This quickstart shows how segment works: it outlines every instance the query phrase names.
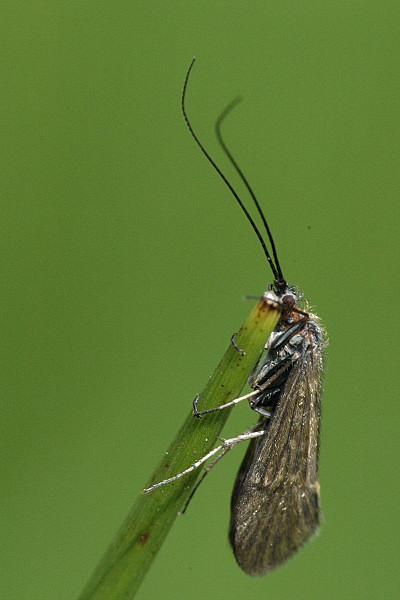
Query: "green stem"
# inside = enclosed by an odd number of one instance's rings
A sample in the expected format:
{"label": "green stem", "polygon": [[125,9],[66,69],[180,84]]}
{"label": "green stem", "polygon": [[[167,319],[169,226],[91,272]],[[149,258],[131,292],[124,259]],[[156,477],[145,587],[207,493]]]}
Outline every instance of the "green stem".
{"label": "green stem", "polygon": [[[116,537],[106,552],[78,600],[132,600],[179,512],[183,508],[203,469],[197,469],[187,475],[146,495],[140,495]],[[246,352],[242,356],[230,345],[199,398],[199,410],[221,405],[239,396],[242,389],[280,315],[279,308],[264,295],[252,310],[236,337],[235,344]],[[146,487],[179,473],[212,449],[229,415],[230,408],[204,416],[201,420],[189,415],[156,469]]]}

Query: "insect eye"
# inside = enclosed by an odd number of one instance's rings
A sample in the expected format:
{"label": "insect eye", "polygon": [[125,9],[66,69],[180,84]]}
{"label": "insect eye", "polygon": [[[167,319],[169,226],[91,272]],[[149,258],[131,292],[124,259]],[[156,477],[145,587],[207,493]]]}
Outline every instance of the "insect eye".
{"label": "insect eye", "polygon": [[289,309],[295,307],[297,299],[296,296],[292,293],[287,293],[282,296],[281,300],[284,305]]}

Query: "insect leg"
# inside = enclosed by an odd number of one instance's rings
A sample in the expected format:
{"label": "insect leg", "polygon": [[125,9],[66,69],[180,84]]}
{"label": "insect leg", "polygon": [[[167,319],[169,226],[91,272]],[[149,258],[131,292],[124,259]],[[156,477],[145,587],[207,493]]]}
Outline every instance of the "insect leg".
{"label": "insect leg", "polygon": [[292,326],[286,331],[278,336],[274,341],[269,347],[269,351],[275,352],[279,350],[285,346],[289,340],[301,330],[309,320],[308,317],[304,317]]}
{"label": "insect leg", "polygon": [[236,345],[235,341],[237,333],[234,333],[231,338],[231,344],[237,353],[244,356],[246,353]]}
{"label": "insect leg", "polygon": [[[193,409],[193,416],[200,418],[202,415],[212,413],[229,407],[234,406],[244,400],[249,400],[260,394],[260,392],[264,391],[298,358],[295,356],[288,361],[275,373],[268,379],[251,392],[219,406],[201,411],[197,411],[197,405],[200,395],[201,394],[197,394],[192,403]],[[252,403],[250,400],[250,408],[269,418],[270,414],[268,411],[261,411],[256,409],[257,402]]]}
{"label": "insect leg", "polygon": [[197,411],[197,404],[200,394],[196,396],[192,403],[193,409],[193,415],[199,419],[202,415],[218,411],[235,405],[239,403],[244,400],[251,398],[260,392],[258,390],[254,390],[251,392],[243,396],[237,398],[225,404],[212,408],[201,411]]}
{"label": "insect leg", "polygon": [[219,452],[223,455],[227,452],[220,452],[228,449],[228,448],[236,446],[239,442],[248,440],[259,437],[265,434],[265,430],[258,431],[254,431],[254,427],[248,430],[244,433],[236,437],[228,439],[224,439],[222,444],[212,450],[200,459],[195,462],[188,468],[174,476],[158,483],[148,488],[143,489],[143,493],[148,493],[153,491],[153,490],[166,484],[172,482],[193,471],[200,466],[210,458]]}

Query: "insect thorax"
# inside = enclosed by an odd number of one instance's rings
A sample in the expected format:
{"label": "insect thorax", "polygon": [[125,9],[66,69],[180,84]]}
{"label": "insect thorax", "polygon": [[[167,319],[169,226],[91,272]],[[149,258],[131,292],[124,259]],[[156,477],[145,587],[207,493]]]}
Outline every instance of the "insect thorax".
{"label": "insect thorax", "polygon": [[322,330],[315,321],[307,319],[296,333],[287,339],[286,343],[280,344],[287,338],[291,325],[286,321],[280,321],[270,337],[264,349],[264,353],[249,378],[249,385],[255,390],[260,389],[260,394],[253,398],[250,404],[251,408],[262,414],[266,411],[258,410],[263,407],[273,411],[282,393],[290,375],[294,367],[299,365],[299,360],[304,361],[309,353],[315,348],[320,347],[323,336]]}

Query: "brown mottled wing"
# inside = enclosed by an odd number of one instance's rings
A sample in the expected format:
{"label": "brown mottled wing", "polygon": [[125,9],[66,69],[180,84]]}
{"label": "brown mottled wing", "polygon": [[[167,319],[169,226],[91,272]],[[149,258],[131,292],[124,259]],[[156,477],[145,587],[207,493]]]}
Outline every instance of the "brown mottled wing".
{"label": "brown mottled wing", "polygon": [[319,506],[318,457],[320,414],[320,395],[322,360],[320,347],[314,344],[311,335],[303,348],[303,354],[293,367],[265,436],[251,442],[238,474],[233,491],[231,505],[231,519],[229,536],[238,564],[248,574],[260,576],[285,561],[316,532],[319,524]]}

